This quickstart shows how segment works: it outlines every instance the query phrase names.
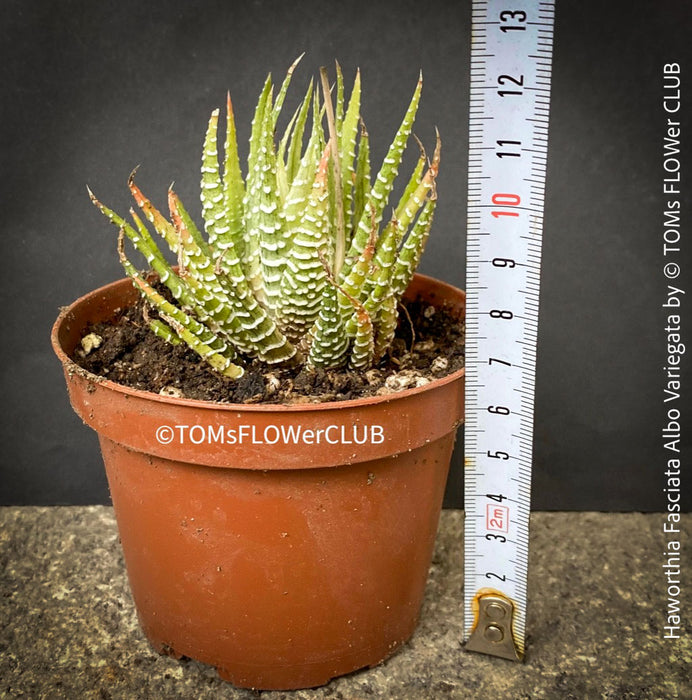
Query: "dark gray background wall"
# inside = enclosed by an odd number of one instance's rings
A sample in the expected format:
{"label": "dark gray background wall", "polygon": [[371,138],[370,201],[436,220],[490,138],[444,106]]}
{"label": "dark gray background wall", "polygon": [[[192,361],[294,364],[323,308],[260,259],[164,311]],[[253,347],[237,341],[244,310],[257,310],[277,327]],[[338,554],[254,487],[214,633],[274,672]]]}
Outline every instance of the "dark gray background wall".
{"label": "dark gray background wall", "polygon": [[[209,113],[232,91],[242,141],[246,141],[253,102],[268,71],[280,78],[296,55],[307,52],[294,80],[294,99],[319,67],[338,58],[349,80],[359,65],[364,79],[364,115],[379,159],[403,113],[420,68],[424,69],[424,94],[415,131],[431,147],[436,124],[444,140],[436,228],[420,270],[464,286],[470,1],[423,3],[401,0],[338,3],[206,0],[143,2],[4,0],[0,5],[0,150],[2,337],[1,385],[4,402],[0,432],[0,503],[75,504],[108,502],[96,438],[70,411],[59,366],[49,348],[49,331],[59,306],[122,274],[115,253],[114,231],[89,204],[84,183],[117,209],[129,207],[125,178],[140,163],[138,181],[145,191],[162,199],[172,179],[184,200],[196,206],[200,145]],[[692,141],[691,8],[687,2],[645,3],[558,0],[542,284],[533,505],[538,509],[660,510],[666,506],[663,496],[665,456],[660,435],[663,419],[664,316],[662,156],[665,116],[662,106],[663,63],[680,62],[683,73],[683,143]],[[684,318],[686,339],[691,345],[689,228],[692,163],[688,149],[683,159],[685,263],[679,286],[686,288]],[[446,504],[462,505],[461,450],[457,450]],[[689,465],[692,406],[687,399],[683,443]],[[691,391],[688,355],[685,359],[684,393]],[[686,483],[688,510],[692,485]]]}

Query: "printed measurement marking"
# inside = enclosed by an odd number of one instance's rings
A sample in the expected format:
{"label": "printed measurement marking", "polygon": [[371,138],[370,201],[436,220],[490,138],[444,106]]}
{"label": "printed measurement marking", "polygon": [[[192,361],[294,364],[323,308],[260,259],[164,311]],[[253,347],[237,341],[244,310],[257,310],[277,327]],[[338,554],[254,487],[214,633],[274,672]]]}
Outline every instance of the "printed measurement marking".
{"label": "printed measurement marking", "polygon": [[487,504],[486,509],[486,529],[502,532],[509,532],[509,508],[505,506]]}

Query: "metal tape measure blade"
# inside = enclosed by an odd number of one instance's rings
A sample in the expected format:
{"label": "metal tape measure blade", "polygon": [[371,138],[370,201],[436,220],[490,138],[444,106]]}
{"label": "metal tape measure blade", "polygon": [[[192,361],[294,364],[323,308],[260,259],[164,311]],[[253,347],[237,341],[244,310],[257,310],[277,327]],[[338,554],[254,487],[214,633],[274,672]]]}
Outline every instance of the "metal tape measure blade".
{"label": "metal tape measure blade", "polygon": [[[547,150],[554,2],[499,2],[495,0],[474,0],[471,65],[467,256],[466,414],[465,423],[465,582],[464,605],[467,648],[509,658],[523,658],[524,651],[534,399],[542,230]],[[507,652],[509,640],[516,653]]]}

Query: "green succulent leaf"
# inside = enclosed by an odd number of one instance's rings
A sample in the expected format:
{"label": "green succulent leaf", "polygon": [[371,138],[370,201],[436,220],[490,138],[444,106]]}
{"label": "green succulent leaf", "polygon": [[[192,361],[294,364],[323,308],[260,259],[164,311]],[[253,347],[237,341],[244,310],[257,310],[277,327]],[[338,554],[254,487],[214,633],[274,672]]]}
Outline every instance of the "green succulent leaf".
{"label": "green succulent leaf", "polygon": [[369,148],[369,137],[365,125],[361,118],[360,123],[360,134],[358,144],[358,153],[357,157],[353,191],[353,214],[349,231],[349,245],[353,239],[354,231],[353,226],[360,222],[364,211],[367,195],[371,188],[371,183],[370,179],[371,175]]}
{"label": "green succulent leaf", "polygon": [[345,229],[350,243],[350,235],[353,225],[353,196],[356,179],[355,157],[356,153],[356,144],[359,128],[361,87],[360,86],[360,70],[356,75],[349,103],[339,135],[339,152],[341,160],[341,168],[343,201],[342,205],[344,216]]}
{"label": "green succulent leaf", "polygon": [[286,259],[286,264],[281,281],[278,314],[283,332],[294,342],[299,341],[311,327],[317,318],[326,275],[322,261],[330,231],[330,218],[328,204],[328,185],[329,146],[327,146],[319,162],[310,194],[299,223],[295,231],[291,248]]}
{"label": "green succulent leaf", "polygon": [[[124,254],[123,236],[122,232],[119,239],[119,255],[125,271],[142,294],[166,323],[165,327],[172,328],[176,336],[183,340],[196,352],[215,369],[226,376],[233,378],[239,378],[245,370],[232,362],[235,355],[232,348],[214,334],[208,327],[201,323],[167,300],[148,283],[135,269]],[[164,331],[164,327],[159,321],[158,328],[160,333]]]}

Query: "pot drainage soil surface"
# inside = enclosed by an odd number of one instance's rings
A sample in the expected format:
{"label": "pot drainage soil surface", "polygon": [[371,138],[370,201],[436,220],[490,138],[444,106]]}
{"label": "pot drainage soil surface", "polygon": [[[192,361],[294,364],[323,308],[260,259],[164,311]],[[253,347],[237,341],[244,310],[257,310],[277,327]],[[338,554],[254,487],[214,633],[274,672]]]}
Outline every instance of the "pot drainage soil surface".
{"label": "pot drainage soil surface", "polygon": [[84,335],[95,334],[100,345],[86,352],[78,347],[73,360],[94,374],[133,388],[166,395],[228,403],[279,403],[286,404],[337,401],[391,393],[427,383],[464,367],[464,324],[444,307],[435,308],[426,302],[405,301],[406,312],[401,312],[397,334],[389,353],[376,368],[364,373],[346,370],[318,370],[297,366],[270,366],[258,361],[245,362],[245,375],[235,381],[217,374],[184,344],[173,346],[150,332],[142,314],[142,301],[126,309],[109,323],[100,323],[89,327]]}

